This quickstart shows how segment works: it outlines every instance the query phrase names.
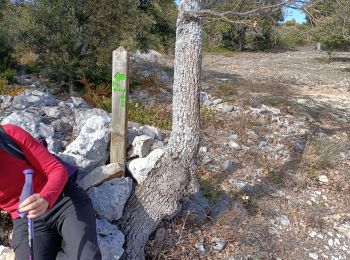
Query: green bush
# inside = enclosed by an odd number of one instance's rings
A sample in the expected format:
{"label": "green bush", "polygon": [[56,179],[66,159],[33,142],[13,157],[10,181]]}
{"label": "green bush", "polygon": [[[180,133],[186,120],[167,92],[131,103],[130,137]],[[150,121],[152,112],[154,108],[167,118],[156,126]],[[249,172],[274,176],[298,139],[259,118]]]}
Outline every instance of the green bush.
{"label": "green bush", "polygon": [[128,108],[128,116],[129,120],[137,122],[144,125],[153,125],[159,128],[166,130],[171,130],[172,124],[172,117],[171,113],[167,113],[166,111],[163,111],[158,108],[155,108],[143,105],[141,103],[137,102],[130,102]]}
{"label": "green bush", "polygon": [[276,43],[276,47],[285,48],[293,48],[305,45],[306,43],[307,27],[302,25],[298,25],[297,24],[293,25],[282,25],[276,28],[275,35],[277,41]]}
{"label": "green bush", "polygon": [[13,50],[13,46],[9,40],[9,33],[6,28],[5,24],[0,21],[0,72],[3,72],[14,67],[14,61],[12,57]]}
{"label": "green bush", "polygon": [[10,69],[6,69],[4,72],[0,73],[0,79],[5,79],[10,83],[12,83],[15,79],[16,75],[15,70]]}

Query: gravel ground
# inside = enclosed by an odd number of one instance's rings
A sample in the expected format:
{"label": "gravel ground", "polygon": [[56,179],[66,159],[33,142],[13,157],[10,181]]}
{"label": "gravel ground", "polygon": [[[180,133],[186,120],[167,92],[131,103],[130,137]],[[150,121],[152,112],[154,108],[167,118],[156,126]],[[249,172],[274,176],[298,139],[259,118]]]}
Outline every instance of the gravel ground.
{"label": "gravel ground", "polygon": [[350,259],[350,186],[348,182],[350,169],[350,71],[350,53],[335,53],[330,63],[325,62],[326,54],[309,49],[295,51],[260,53],[205,54],[203,66],[203,107],[207,107],[202,112],[203,137],[199,155],[200,161],[199,171],[204,195],[209,199],[208,221],[200,222],[195,216],[203,214],[195,210],[194,214],[185,216],[165,225],[150,242],[147,251],[150,258],[171,259]]}

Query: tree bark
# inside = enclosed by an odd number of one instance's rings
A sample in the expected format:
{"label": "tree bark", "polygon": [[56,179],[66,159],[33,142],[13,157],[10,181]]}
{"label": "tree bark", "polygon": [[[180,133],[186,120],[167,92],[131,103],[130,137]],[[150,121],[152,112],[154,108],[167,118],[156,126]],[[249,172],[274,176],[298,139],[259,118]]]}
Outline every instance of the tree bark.
{"label": "tree bark", "polygon": [[126,241],[124,259],[144,259],[144,249],[150,235],[155,229],[162,219],[173,216],[179,207],[179,201],[196,188],[195,169],[194,160],[197,155],[199,143],[199,102],[202,50],[202,19],[198,16],[188,16],[185,12],[197,11],[201,8],[202,0],[183,0],[179,7],[179,13],[177,21],[177,31],[175,51],[173,97],[173,125],[170,139],[165,153],[143,184],[136,187],[125,208],[123,216],[119,223],[120,228],[125,233]]}

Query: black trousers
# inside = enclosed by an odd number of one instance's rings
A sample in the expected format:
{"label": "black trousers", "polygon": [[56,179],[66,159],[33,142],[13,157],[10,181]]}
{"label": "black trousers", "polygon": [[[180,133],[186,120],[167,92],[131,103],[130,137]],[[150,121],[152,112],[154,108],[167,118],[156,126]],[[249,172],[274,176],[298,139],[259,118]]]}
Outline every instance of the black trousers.
{"label": "black trousers", "polygon": [[[34,220],[34,260],[55,260],[63,242],[63,250],[67,260],[101,260],[101,253],[98,247],[96,231],[96,221],[91,200],[85,192],[73,181],[69,179],[63,191],[52,208],[42,216]],[[27,218],[13,220],[14,223],[12,245],[16,256],[16,260],[28,260],[29,253],[28,236],[28,222]]]}

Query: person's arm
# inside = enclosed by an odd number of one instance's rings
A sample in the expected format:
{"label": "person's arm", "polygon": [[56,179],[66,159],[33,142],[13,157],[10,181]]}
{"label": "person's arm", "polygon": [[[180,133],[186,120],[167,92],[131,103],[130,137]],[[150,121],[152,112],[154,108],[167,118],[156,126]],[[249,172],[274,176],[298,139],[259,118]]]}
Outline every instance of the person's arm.
{"label": "person's arm", "polygon": [[48,208],[52,207],[54,203],[63,189],[66,183],[68,178],[68,174],[66,169],[47,149],[28,133],[20,127],[13,125],[8,125],[4,126],[5,130],[20,147],[26,158],[31,165],[38,171],[46,175],[47,179],[47,183],[39,193],[33,198],[26,203],[24,201],[22,204],[20,210],[24,207],[31,203],[28,202],[34,203],[38,198],[43,197],[49,203]]}

